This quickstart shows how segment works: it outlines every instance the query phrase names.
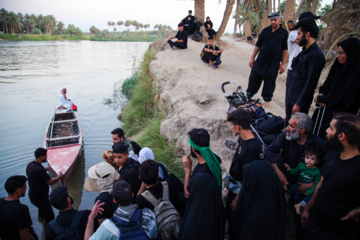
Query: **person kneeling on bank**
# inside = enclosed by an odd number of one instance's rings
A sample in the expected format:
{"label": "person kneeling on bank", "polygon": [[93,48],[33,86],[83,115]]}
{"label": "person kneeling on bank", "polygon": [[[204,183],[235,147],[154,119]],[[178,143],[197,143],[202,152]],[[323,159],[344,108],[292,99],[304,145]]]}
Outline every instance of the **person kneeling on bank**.
{"label": "person kneeling on bank", "polygon": [[220,57],[222,52],[223,52],[223,49],[221,49],[217,46],[214,44],[214,40],[213,37],[209,37],[208,40],[208,44],[204,46],[204,47],[200,55],[201,59],[206,63],[208,63],[210,67],[214,69],[214,68],[218,67],[221,63]]}

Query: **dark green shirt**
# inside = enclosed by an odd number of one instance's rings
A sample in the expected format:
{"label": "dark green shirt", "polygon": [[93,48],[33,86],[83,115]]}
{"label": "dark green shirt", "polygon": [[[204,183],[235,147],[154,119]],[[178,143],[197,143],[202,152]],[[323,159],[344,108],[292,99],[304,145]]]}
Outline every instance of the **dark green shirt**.
{"label": "dark green shirt", "polygon": [[319,167],[311,168],[306,167],[305,163],[304,162],[300,162],[295,169],[290,168],[289,174],[293,175],[294,176],[299,176],[298,181],[306,183],[315,182],[314,186],[306,191],[306,192],[308,195],[308,196],[312,195],[314,191],[316,186],[319,182],[321,178],[321,175]]}

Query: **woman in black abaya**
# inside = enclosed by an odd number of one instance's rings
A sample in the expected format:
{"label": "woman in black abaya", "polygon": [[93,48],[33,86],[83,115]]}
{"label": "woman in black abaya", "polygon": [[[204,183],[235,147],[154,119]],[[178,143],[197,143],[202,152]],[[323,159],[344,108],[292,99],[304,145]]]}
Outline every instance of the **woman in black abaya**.
{"label": "woman in black abaya", "polygon": [[243,166],[243,183],[235,210],[234,215],[234,224],[236,235],[236,239],[247,240],[285,240],[286,214],[286,206],[283,188],[282,187],[279,178],[269,163],[262,160],[257,160]]}
{"label": "woman in black abaya", "polygon": [[198,240],[202,239],[211,240],[224,240],[225,215],[225,211],[221,196],[220,188],[215,181],[213,175],[206,173],[196,173],[190,180],[188,190],[190,194],[186,207],[178,240]]}
{"label": "woman in black abaya", "polygon": [[[319,95],[315,97],[314,102],[323,107],[321,109],[317,108],[312,118],[315,125],[314,126],[315,134],[319,132],[318,136],[325,138],[326,134],[326,130],[329,126],[331,120],[335,113],[340,112],[347,112],[357,114],[360,106],[360,41],[356,38],[349,38],[337,44],[338,48],[338,54],[324,83],[319,90]],[[322,110],[325,109],[323,119],[321,120]],[[321,112],[319,116],[318,115],[319,111]],[[320,130],[318,129],[320,125]]]}

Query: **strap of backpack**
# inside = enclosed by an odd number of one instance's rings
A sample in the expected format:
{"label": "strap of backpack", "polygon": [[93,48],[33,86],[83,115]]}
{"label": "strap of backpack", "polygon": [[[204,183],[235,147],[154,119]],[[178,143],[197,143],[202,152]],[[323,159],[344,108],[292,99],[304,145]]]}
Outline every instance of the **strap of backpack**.
{"label": "strap of backpack", "polygon": [[161,202],[161,201],[154,196],[150,191],[147,190],[142,193],[141,194],[143,197],[155,207]]}
{"label": "strap of backpack", "polygon": [[138,223],[142,215],[142,209],[136,209],[132,216],[131,217],[129,221],[129,222],[123,220],[115,216],[114,216],[110,219],[119,229],[122,226],[130,225],[134,225],[134,224]]}
{"label": "strap of backpack", "polygon": [[166,181],[165,181],[161,182],[161,183],[163,187],[163,195],[162,200],[165,201],[169,201],[169,192],[168,185]]}
{"label": "strap of backpack", "polygon": [[164,179],[162,180],[165,180],[166,179],[168,175],[168,171],[164,164],[160,162],[159,161],[159,166],[162,170],[164,174]]}
{"label": "strap of backpack", "polygon": [[56,219],[53,220],[49,222],[49,223],[52,228],[54,231],[57,237],[58,236],[62,234],[62,233],[66,231],[56,220]]}
{"label": "strap of backpack", "polygon": [[83,212],[82,210],[78,210],[75,215],[70,227],[70,229],[75,230],[78,228]]}

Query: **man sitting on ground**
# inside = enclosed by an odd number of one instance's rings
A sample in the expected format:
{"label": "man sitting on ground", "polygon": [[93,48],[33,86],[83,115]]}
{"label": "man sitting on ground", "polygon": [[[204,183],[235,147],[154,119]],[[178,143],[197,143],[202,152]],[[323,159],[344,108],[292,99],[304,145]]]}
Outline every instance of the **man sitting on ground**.
{"label": "man sitting on ground", "polygon": [[186,31],[184,31],[184,25],[181,23],[177,25],[179,30],[175,36],[168,39],[168,41],[167,41],[172,49],[175,47],[182,49],[186,49],[187,47],[187,40],[188,36]]}
{"label": "man sitting on ground", "polygon": [[7,179],[4,186],[9,196],[1,199],[0,200],[0,239],[22,239],[37,240],[38,238],[32,227],[32,222],[28,207],[25,205],[20,203],[20,197],[24,197],[27,187],[26,183],[27,179],[25,176],[16,175],[18,176],[13,176]]}
{"label": "man sitting on ground", "polygon": [[221,49],[217,46],[214,43],[214,39],[211,37],[209,37],[208,40],[208,44],[204,46],[203,50],[201,54],[202,55],[201,58],[204,62],[209,64],[210,67],[214,69],[220,65],[221,63],[220,57],[222,52],[223,52],[223,49]]}
{"label": "man sitting on ground", "polygon": [[105,239],[120,239],[120,232],[121,226],[127,223],[136,221],[140,226],[139,230],[125,231],[121,232],[121,234],[133,233],[136,231],[138,237],[146,237],[152,239],[157,239],[157,227],[155,217],[152,211],[146,208],[140,210],[137,205],[132,203],[133,192],[130,185],[125,180],[117,180],[113,186],[113,197],[118,207],[114,214],[114,218],[105,220],[94,234],[94,220],[96,217],[103,209],[100,207],[103,205],[96,202],[88,219],[85,236],[84,240],[92,239],[90,240]]}
{"label": "man sitting on ground", "polygon": [[[50,197],[51,204],[57,209],[59,210],[59,215],[46,226],[45,234],[46,240],[52,240],[57,239],[63,234],[69,231],[70,227],[76,227],[76,232],[74,234],[73,239],[78,239],[74,237],[79,233],[82,240],[83,239],[87,223],[87,220],[91,210],[76,210],[72,208],[73,199],[68,192],[67,187],[63,186],[60,186],[51,192]],[[95,221],[95,224],[91,225],[96,229],[98,226],[98,221]]]}
{"label": "man sitting on ground", "polygon": [[213,29],[213,25],[212,21],[211,21],[209,16],[207,17],[206,18],[206,22],[204,24],[207,34],[208,32],[209,37],[212,37],[213,39],[213,35],[214,36],[216,32]]}

